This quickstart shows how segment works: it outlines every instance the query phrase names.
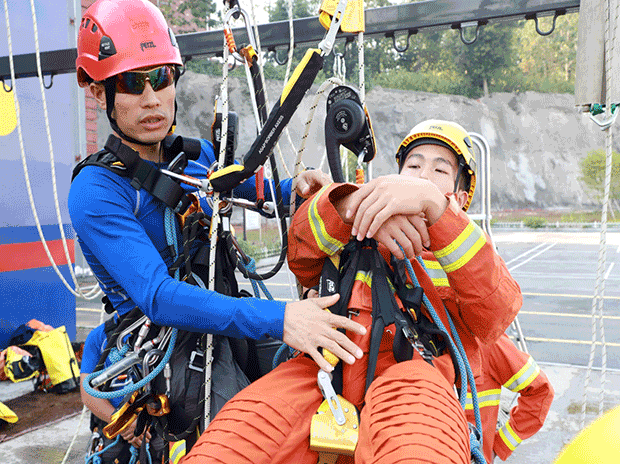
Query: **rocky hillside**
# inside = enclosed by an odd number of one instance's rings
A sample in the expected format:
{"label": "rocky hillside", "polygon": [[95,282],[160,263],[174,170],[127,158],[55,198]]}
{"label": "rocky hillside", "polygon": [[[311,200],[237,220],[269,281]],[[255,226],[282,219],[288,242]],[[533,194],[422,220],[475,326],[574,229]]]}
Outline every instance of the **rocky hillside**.
{"label": "rocky hillside", "polygon": [[[379,154],[373,162],[373,177],[395,172],[394,151],[411,127],[421,120],[435,118],[456,120],[469,130],[483,135],[489,143],[492,157],[491,170],[492,209],[564,207],[574,209],[591,207],[596,204],[595,198],[579,180],[579,162],[590,150],[604,146],[603,133],[587,116],[575,111],[573,95],[563,94],[541,94],[529,92],[522,94],[495,94],[490,97],[474,100],[459,96],[394,90],[375,87],[366,95],[368,109],[371,116]],[[220,79],[188,72],[179,80],[178,95],[178,134],[209,138],[215,97],[219,93]],[[229,103],[231,111],[235,111],[241,116],[237,157],[243,157],[257,134],[246,81],[229,79]],[[303,160],[306,165],[318,167],[324,152],[324,135],[325,95],[319,101]],[[320,81],[310,90],[288,126],[290,137],[295,147],[299,146],[308,114]],[[282,150],[290,168],[296,153],[285,134],[279,139]],[[282,90],[282,82],[268,82],[269,109]],[[101,128],[105,134],[109,126],[102,121]],[[620,139],[616,138],[615,150],[620,150]],[[475,202],[471,210],[477,210]]]}

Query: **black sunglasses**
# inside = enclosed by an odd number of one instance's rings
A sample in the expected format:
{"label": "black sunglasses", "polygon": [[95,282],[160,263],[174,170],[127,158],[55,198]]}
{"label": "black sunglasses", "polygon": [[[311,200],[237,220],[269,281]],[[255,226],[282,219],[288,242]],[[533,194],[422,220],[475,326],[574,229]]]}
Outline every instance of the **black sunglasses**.
{"label": "black sunglasses", "polygon": [[173,84],[175,79],[175,68],[171,65],[165,65],[149,71],[129,71],[121,73],[116,76],[116,92],[121,93],[139,95],[143,93],[147,81],[149,81],[154,91],[159,91]]}

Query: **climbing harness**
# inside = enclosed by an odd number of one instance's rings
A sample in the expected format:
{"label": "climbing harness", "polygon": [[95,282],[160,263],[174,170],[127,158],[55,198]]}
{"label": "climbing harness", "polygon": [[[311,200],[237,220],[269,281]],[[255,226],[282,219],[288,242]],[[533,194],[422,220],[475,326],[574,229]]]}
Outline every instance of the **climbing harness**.
{"label": "climbing harness", "polygon": [[[319,295],[324,296],[340,293],[340,300],[328,310],[342,316],[350,316],[348,306],[355,281],[363,278],[371,288],[372,302],[372,322],[365,388],[366,392],[374,378],[381,340],[386,327],[394,323],[396,328],[393,345],[394,358],[398,362],[412,359],[414,350],[427,362],[433,366],[433,359],[447,352],[451,357],[455,370],[456,382],[460,381],[459,402],[465,407],[468,383],[473,384],[473,376],[457,332],[446,309],[446,315],[450,324],[450,333],[445,327],[420,286],[409,261],[392,259],[392,272],[377,249],[377,243],[372,239],[366,239],[362,242],[353,239],[347,244],[340,255],[327,258],[324,263],[319,284]],[[340,395],[343,387],[342,363],[327,350],[323,350],[323,355],[335,368],[331,374],[320,369],[317,381],[325,399],[312,420],[310,444],[312,450],[320,452],[319,462],[326,462],[329,454],[354,454],[359,421],[353,405]],[[471,384],[473,401],[477,424],[470,432],[473,462],[485,462],[479,460],[482,439],[478,431],[482,430],[475,387]],[[430,319],[422,310],[422,302],[429,313]],[[395,294],[399,298],[403,308],[395,300]]]}

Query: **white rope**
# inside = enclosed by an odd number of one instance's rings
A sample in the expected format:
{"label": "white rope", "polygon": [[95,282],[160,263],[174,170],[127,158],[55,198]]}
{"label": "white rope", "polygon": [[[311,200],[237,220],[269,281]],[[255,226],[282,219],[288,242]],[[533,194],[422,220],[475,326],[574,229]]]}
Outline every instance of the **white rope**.
{"label": "white rope", "polygon": [[[607,353],[603,317],[605,284],[606,250],[607,212],[609,203],[612,165],[612,124],[604,128],[606,135],[605,141],[606,149],[606,159],[603,202],[601,217],[601,227],[597,273],[597,277],[591,309],[592,322],[591,341],[591,346],[586,375],[581,412],[581,428],[585,427],[586,407],[591,371],[593,367],[597,338],[596,321],[598,317],[598,326],[601,339],[601,360],[602,364],[601,373],[601,386],[598,413],[599,417],[603,414],[606,376]],[[611,75],[611,63],[619,16],[617,1],[615,17],[612,24],[611,10],[608,0],[605,7],[606,24],[605,31],[605,61],[606,83],[606,111],[612,114]],[[610,25],[614,24],[613,33]]]}
{"label": "white rope", "polygon": [[35,48],[36,61],[43,100],[46,128],[49,143],[55,206],[64,250],[69,270],[75,285],[75,289],[67,282],[54,261],[43,233],[34,200],[26,159],[21,120],[21,113],[17,93],[16,80],[12,47],[12,41],[7,0],[4,0],[5,19],[7,28],[8,50],[13,96],[15,108],[21,157],[27,191],[31,208],[39,236],[49,261],[54,270],[65,286],[74,296],[89,299],[94,299],[100,295],[101,290],[98,286],[85,295],[80,289],[72,266],[62,222],[60,216],[60,211],[56,186],[55,166],[52,147],[47,110],[40,60],[36,15],[33,0],[31,0],[31,4],[34,28]]}
{"label": "white rope", "polygon": [[[218,159],[217,169],[224,166],[228,132],[228,114],[229,110],[228,93],[228,66],[229,52],[225,37],[224,37],[223,46],[223,53],[222,82],[220,92],[220,99],[222,103],[222,118],[220,148]],[[209,240],[210,249],[209,260],[209,276],[208,289],[215,292],[215,279],[217,271],[215,267],[217,242],[220,217],[219,211],[220,205],[219,192],[214,192],[213,197],[211,226]],[[205,384],[204,429],[206,429],[210,422],[211,408],[211,385],[213,354],[213,334],[207,334],[207,345],[205,354],[206,358],[205,373]],[[225,15],[225,10],[222,14],[223,19]]]}
{"label": "white rope", "polygon": [[284,89],[289,77],[294,51],[294,39],[293,16],[293,0],[288,0],[287,4],[288,8],[288,14],[289,36],[289,47],[285,74],[284,83]]}
{"label": "white rope", "polygon": [[[87,412],[88,408],[84,405],[80,415],[80,419],[75,431],[74,435],[66,452],[61,464],[66,464],[68,458],[72,450],[78,435],[80,432],[82,423],[86,412]],[[100,317],[99,321],[98,326],[102,324],[105,312],[104,309],[105,305],[102,305],[100,312]]]}
{"label": "white rope", "polygon": [[[365,81],[364,44],[364,32],[360,31],[357,38],[358,46],[359,77],[359,94],[362,107],[364,109],[366,105],[365,98]],[[370,161],[367,165],[367,178],[369,182],[372,178],[372,165]]]}
{"label": "white rope", "polygon": [[[312,121],[321,96],[330,85],[342,85],[342,81],[335,77],[333,77],[328,79],[320,86],[315,95],[315,97],[309,111],[307,120],[306,120],[304,133],[301,142],[296,158],[294,168],[294,172],[291,189],[291,217],[294,211],[296,193],[295,192],[299,174],[304,168],[302,162],[302,158],[308,138]],[[326,153],[319,167],[322,171],[322,167],[326,158]]]}

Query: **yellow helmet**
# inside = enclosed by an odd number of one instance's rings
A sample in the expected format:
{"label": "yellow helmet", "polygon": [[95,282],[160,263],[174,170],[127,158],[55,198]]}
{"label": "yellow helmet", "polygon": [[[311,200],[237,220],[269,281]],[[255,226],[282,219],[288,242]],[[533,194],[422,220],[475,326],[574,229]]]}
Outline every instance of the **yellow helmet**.
{"label": "yellow helmet", "polygon": [[427,144],[435,144],[447,147],[453,151],[457,157],[458,167],[457,176],[455,184],[455,192],[460,179],[460,175],[465,171],[467,173],[466,188],[468,191],[468,199],[462,209],[466,212],[470,205],[474,194],[476,182],[476,162],[471,138],[465,129],[455,122],[439,120],[428,120],[416,125],[405,138],[401,143],[396,154],[396,160],[401,170],[405,161],[407,153],[416,146]]}

